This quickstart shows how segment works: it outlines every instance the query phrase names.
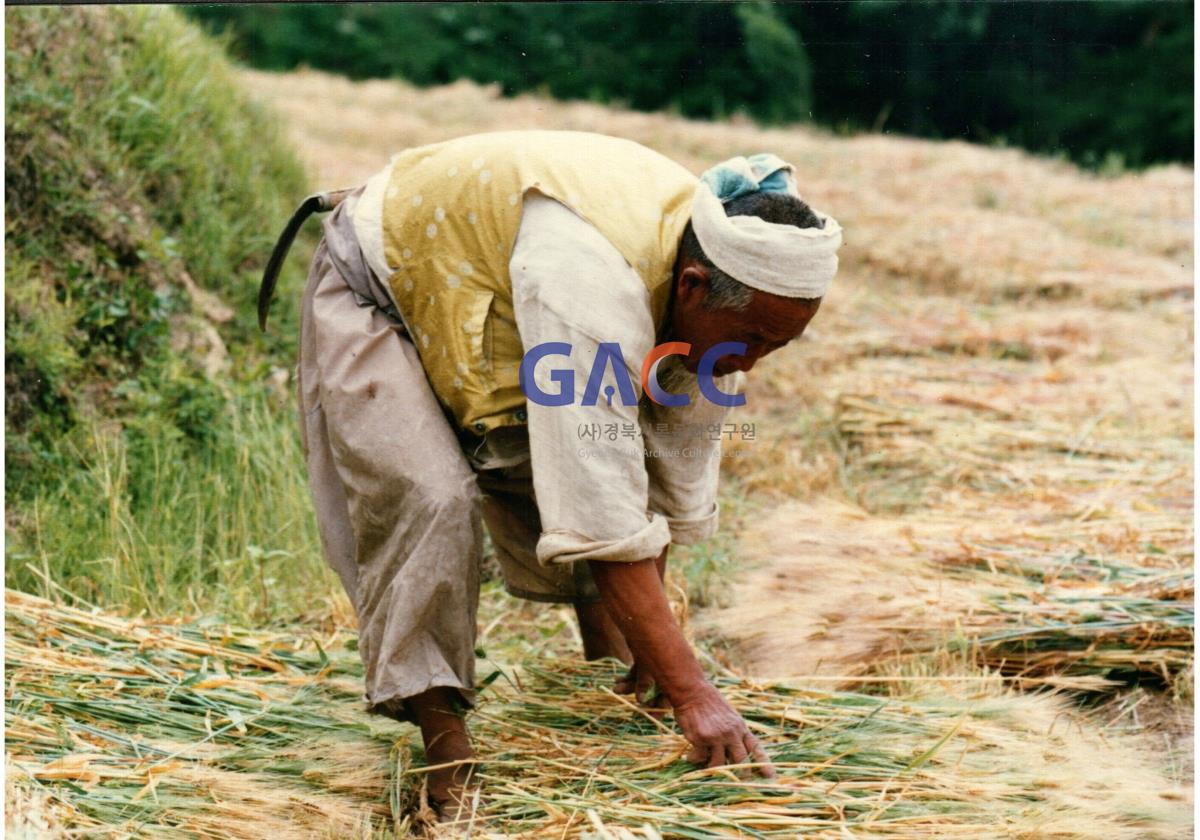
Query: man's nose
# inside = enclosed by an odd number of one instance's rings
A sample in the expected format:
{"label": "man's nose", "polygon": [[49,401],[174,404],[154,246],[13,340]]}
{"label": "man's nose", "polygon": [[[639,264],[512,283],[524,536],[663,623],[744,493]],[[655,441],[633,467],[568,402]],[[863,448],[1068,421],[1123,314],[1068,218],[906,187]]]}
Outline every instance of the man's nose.
{"label": "man's nose", "polygon": [[748,350],[745,355],[729,356],[730,361],[729,368],[731,372],[734,371],[748,372],[753,368],[762,354],[753,350]]}
{"label": "man's nose", "polygon": [[756,364],[761,358],[769,353],[773,348],[764,344],[756,344],[748,347],[747,352],[744,358],[748,361],[748,366],[744,369],[748,370]]}

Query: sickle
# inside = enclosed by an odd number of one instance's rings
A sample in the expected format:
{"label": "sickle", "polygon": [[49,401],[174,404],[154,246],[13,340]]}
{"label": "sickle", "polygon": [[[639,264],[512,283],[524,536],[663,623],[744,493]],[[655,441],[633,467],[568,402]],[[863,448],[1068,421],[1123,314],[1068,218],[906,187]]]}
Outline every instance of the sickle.
{"label": "sickle", "polygon": [[353,190],[346,189],[312,194],[301,203],[285,226],[276,243],[263,274],[258,297],[258,321],[261,331],[265,332],[269,309],[280,270],[294,239],[304,222],[314,213],[331,211],[341,203]]}

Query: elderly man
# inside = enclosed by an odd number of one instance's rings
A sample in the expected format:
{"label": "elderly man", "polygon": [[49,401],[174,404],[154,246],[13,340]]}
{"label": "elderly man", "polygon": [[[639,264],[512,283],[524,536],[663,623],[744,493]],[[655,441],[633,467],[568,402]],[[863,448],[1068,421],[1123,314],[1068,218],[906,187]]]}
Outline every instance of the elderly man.
{"label": "elderly man", "polygon": [[[509,593],[521,598],[574,605],[587,658],[614,656],[631,666],[623,692],[658,686],[692,748],[690,761],[711,766],[750,760],[770,776],[770,761],[739,715],[709,683],[671,612],[662,582],[669,544],[702,541],[716,531],[720,443],[709,432],[736,399],[741,372],[803,333],[837,268],[840,227],[799,199],[790,165],[769,154],[729,160],[697,178],[671,160],[630,141],[580,132],[520,131],[470,136],[407,150],[340,203],[325,225],[303,298],[300,373],[303,436],[324,549],[357,611],[368,708],[420,726],[430,764],[455,764],[429,775],[429,796],[446,817],[460,799],[472,755],[462,713],[472,705],[482,523],[487,524]],[[590,439],[595,429],[621,430],[621,443]]]}

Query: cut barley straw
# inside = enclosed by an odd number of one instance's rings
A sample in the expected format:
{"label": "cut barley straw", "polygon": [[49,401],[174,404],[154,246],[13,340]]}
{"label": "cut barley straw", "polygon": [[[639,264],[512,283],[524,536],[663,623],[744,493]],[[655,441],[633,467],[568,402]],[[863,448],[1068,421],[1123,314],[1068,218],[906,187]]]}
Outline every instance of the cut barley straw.
{"label": "cut barley straw", "polygon": [[961,542],[958,550],[938,558],[941,569],[968,580],[985,594],[982,606],[959,620],[960,637],[950,647],[970,647],[977,662],[1032,685],[1044,679],[1053,685],[1056,677],[1098,676],[1111,685],[1146,677],[1158,678],[1167,683],[1191,666],[1194,655],[1194,574],[1189,570],[1136,566],[1110,559],[1102,560],[1077,551],[1064,554],[1014,546]]}
{"label": "cut barley straw", "polygon": [[1117,690],[1131,682],[1176,684],[1188,674],[1194,655],[1194,577],[1190,567],[1190,530],[1152,521],[1114,533],[1110,524],[1068,521],[1006,523],[941,517],[871,518],[846,506],[796,504],[779,507],[754,524],[740,544],[747,571],[731,586],[733,605],[700,617],[700,627],[719,640],[742,669],[778,679],[819,680],[863,688],[877,676],[881,686],[906,685],[905,676],[934,680],[981,668],[1015,687],[1100,692]]}
{"label": "cut barley straw", "polygon": [[[355,685],[344,677],[359,675],[352,654],[329,658],[320,643],[301,634],[257,634],[207,622],[176,625],[132,620],[60,606],[29,595],[6,590],[6,741],[10,763],[53,795],[62,822],[91,836],[177,836],[180,830],[199,837],[258,838],[279,831],[280,836],[357,835],[364,820],[390,821],[385,794],[390,738],[374,732],[353,704]],[[325,640],[331,649],[345,650],[338,640]]]}
{"label": "cut barley straw", "polygon": [[[424,772],[412,729],[362,712],[358,658],[343,635],[318,642],[299,631],[249,632],[213,623],[162,624],[84,612],[10,590],[6,593],[7,745],[10,766],[51,803],[50,814],[67,832],[92,837],[189,835],[208,838],[405,836],[423,825],[420,791]],[[728,769],[698,770],[683,759],[686,744],[670,723],[653,719],[610,690],[618,663],[549,659],[497,666],[470,719],[484,797],[471,829],[476,836],[569,837],[782,837],[786,836],[989,837],[1003,826],[1027,831],[1084,819],[1076,804],[1055,801],[1054,784],[1029,764],[1029,750],[1070,753],[1061,734],[1049,737],[1028,727],[1029,698],[985,695],[971,701],[898,700],[718,678],[719,687],[765,745],[780,775],[776,782],[739,775]],[[1104,835],[1073,829],[1054,836],[1150,837],[1177,817],[1168,798],[1086,816]]]}

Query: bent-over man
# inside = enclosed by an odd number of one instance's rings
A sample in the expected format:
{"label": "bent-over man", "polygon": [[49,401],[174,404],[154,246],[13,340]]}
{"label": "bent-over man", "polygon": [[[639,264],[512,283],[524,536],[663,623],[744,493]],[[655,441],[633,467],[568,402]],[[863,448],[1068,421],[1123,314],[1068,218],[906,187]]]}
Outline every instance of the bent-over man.
{"label": "bent-over man", "polygon": [[[767,756],[740,716],[708,681],[669,608],[662,581],[669,545],[701,541],[716,532],[720,443],[707,432],[735,404],[743,370],[803,334],[837,268],[840,227],[799,199],[791,166],[770,154],[731,159],[696,177],[668,158],[628,140],[580,132],[518,131],[475,135],[406,150],[343,201],[326,221],[303,297],[299,397],[311,486],[326,558],[339,576],[357,612],[368,708],[420,726],[430,764],[454,764],[429,775],[430,798],[446,818],[460,803],[472,754],[462,713],[472,705],[482,523],[487,524],[508,592],[521,598],[574,605],[587,658],[616,657],[632,667],[621,691],[657,686],[692,748],[689,760],[709,766],[752,761],[765,776],[773,773]],[[615,425],[637,448],[580,439],[586,431]]]}

